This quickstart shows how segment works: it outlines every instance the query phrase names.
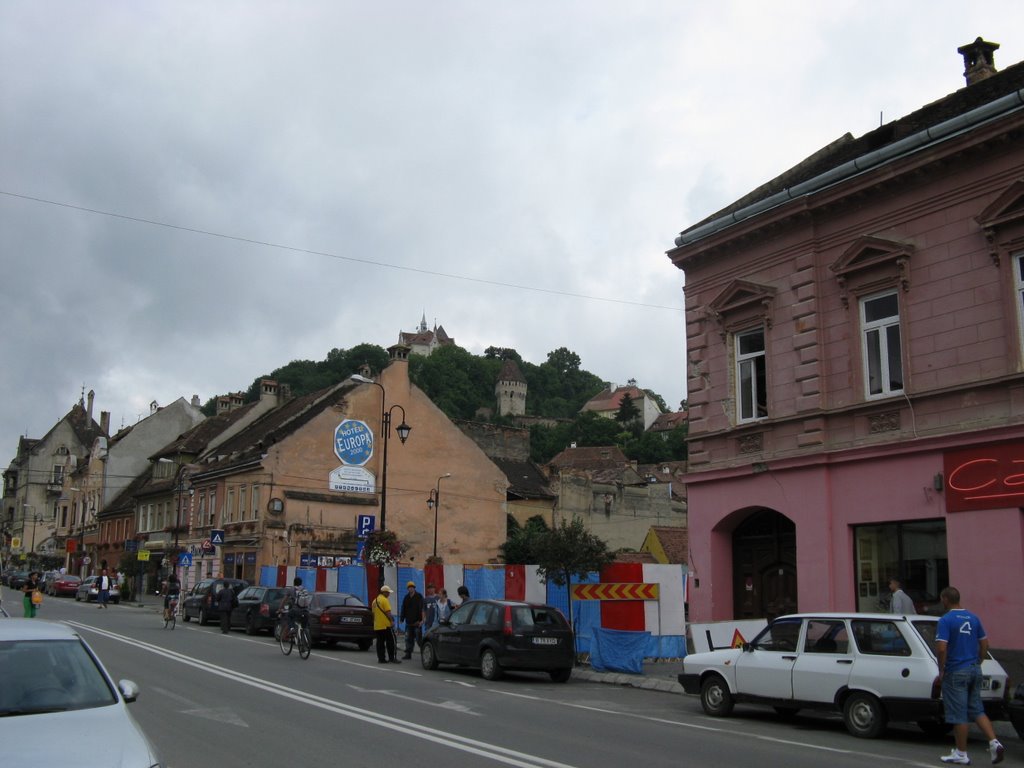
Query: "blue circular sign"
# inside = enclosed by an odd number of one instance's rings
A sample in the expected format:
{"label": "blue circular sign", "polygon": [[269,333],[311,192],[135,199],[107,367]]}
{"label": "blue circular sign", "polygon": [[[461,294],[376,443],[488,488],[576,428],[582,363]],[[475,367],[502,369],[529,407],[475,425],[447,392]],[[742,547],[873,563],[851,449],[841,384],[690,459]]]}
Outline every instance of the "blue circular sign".
{"label": "blue circular sign", "polygon": [[342,421],[335,430],[334,441],[334,449],[337,456],[345,465],[356,466],[364,466],[372,456],[374,439],[373,433],[365,422],[358,420],[349,420]]}

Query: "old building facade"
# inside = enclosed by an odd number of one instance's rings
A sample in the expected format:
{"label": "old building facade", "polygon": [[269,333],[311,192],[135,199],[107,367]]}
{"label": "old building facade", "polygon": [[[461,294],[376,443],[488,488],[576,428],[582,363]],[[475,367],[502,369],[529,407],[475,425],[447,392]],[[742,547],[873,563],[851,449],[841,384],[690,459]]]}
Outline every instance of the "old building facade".
{"label": "old building facade", "polygon": [[1024,448],[1024,64],[980,74],[972,70],[980,40],[963,48],[968,85],[858,139],[847,135],[719,213],[682,232],[668,256],[686,275],[688,357],[690,610],[695,621],[771,615],[793,610],[870,610],[885,606],[888,577],[901,576],[923,611],[947,583],[959,587],[971,608],[984,616],[994,647],[1024,648],[1024,503],[1019,470]]}

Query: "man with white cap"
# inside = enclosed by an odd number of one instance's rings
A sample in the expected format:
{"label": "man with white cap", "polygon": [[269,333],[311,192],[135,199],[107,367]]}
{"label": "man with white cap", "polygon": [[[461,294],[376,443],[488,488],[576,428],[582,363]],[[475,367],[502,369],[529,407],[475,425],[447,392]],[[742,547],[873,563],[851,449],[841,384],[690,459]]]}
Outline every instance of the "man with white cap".
{"label": "man with white cap", "polygon": [[397,658],[397,650],[393,626],[394,622],[389,597],[393,590],[384,584],[380,589],[380,593],[371,603],[374,622],[374,629],[376,641],[376,650],[378,658],[378,663],[401,663]]}

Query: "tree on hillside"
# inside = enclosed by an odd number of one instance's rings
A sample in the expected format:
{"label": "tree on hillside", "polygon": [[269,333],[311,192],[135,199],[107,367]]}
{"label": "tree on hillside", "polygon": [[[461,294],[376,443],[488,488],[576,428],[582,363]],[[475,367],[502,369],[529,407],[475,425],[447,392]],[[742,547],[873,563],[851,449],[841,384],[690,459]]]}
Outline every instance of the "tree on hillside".
{"label": "tree on hillside", "polygon": [[635,402],[630,394],[625,393],[622,398],[618,409],[614,418],[619,423],[625,425],[630,425],[637,421],[641,418],[641,413]]}
{"label": "tree on hillside", "polygon": [[[579,579],[586,577],[589,573],[597,571],[614,560],[614,554],[609,551],[604,541],[587,530],[580,518],[575,518],[569,523],[563,522],[544,534],[537,536],[535,554],[539,574],[546,580],[561,586],[570,585],[573,575]],[[573,624],[571,591],[569,605],[569,622]]]}
{"label": "tree on hillside", "polygon": [[537,549],[541,537],[547,534],[550,530],[543,516],[535,515],[529,518],[524,525],[520,525],[513,515],[509,514],[507,518],[507,541],[498,547],[502,558],[506,564],[532,564],[537,562]]}
{"label": "tree on hillside", "polygon": [[510,359],[515,360],[518,365],[523,362],[521,357],[515,349],[510,348],[490,346],[484,350],[484,357],[488,359],[499,359],[503,361]]}

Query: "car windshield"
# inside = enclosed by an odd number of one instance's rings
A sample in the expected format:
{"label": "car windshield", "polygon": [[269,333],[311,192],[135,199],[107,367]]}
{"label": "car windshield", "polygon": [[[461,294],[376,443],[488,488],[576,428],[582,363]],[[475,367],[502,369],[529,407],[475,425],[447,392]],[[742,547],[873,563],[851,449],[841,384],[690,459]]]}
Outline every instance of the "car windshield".
{"label": "car windshield", "polygon": [[117,704],[117,696],[91,655],[79,640],[49,640],[45,641],[0,641],[0,717],[92,708]]}
{"label": "car windshield", "polygon": [[331,594],[321,593],[317,596],[321,606],[325,608],[338,606],[353,607],[365,607],[365,604],[356,596],[344,593]]}

